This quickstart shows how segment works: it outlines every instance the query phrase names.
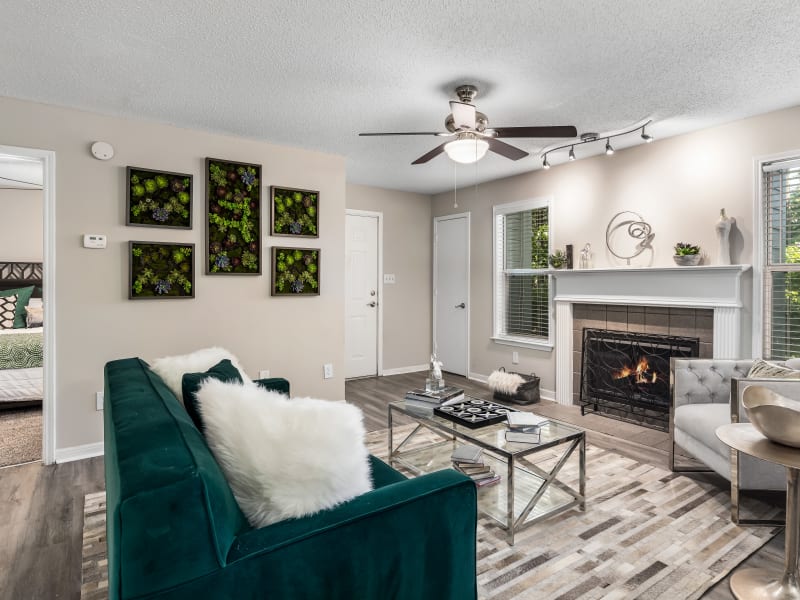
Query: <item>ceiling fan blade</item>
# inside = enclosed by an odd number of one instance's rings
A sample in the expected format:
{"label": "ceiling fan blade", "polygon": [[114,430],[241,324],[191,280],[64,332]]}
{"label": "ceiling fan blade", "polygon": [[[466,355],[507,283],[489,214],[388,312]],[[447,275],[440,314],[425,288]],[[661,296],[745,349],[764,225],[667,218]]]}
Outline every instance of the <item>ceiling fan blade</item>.
{"label": "ceiling fan blade", "polygon": [[529,156],[529,153],[511,145],[505,143],[493,138],[485,138],[489,145],[490,150],[512,160],[517,160]]}
{"label": "ceiling fan blade", "polygon": [[418,164],[422,164],[427,162],[444,152],[444,147],[449,141],[438,146],[432,150],[417,159],[411,163],[413,165]]}
{"label": "ceiling fan blade", "polygon": [[573,126],[532,126],[530,127],[492,127],[497,133],[496,137],[507,138],[572,138],[577,137],[577,129]]}
{"label": "ceiling fan blade", "polygon": [[458,129],[460,128],[474,130],[476,123],[476,110],[474,105],[469,104],[456,101],[450,101],[450,106],[454,121],[454,126]]}
{"label": "ceiling fan blade", "polygon": [[423,135],[431,135],[436,136],[445,135],[449,135],[449,133],[435,132],[387,132],[385,133],[359,133],[358,136],[400,136]]}

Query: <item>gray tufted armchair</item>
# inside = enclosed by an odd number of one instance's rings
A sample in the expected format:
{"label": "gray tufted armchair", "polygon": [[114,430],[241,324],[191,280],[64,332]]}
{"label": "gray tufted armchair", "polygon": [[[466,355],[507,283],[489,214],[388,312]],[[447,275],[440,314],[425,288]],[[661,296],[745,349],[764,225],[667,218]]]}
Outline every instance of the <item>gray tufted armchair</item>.
{"label": "gray tufted armchair", "polygon": [[739,518],[740,490],[785,490],[786,481],[785,468],[732,450],[718,439],[715,434],[717,427],[733,422],[748,422],[741,404],[741,394],[747,385],[754,384],[762,385],[785,395],[796,396],[800,387],[800,381],[783,379],[745,379],[753,363],[753,359],[692,359],[671,359],[672,400],[670,414],[670,466],[673,471],[697,471],[702,469],[675,465],[675,447],[678,446],[731,482],[732,520],[739,524],[774,524],[775,522]]}

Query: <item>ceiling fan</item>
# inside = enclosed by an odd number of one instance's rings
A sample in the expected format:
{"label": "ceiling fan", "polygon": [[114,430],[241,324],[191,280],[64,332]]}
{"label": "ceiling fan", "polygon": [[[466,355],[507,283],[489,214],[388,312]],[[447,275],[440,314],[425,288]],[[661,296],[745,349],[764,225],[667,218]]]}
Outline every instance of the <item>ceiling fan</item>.
{"label": "ceiling fan", "polygon": [[481,159],[489,150],[515,161],[530,155],[529,153],[499,140],[499,138],[570,138],[577,137],[577,129],[573,126],[549,126],[503,127],[489,128],[488,118],[484,113],[477,111],[472,102],[478,92],[478,88],[472,85],[463,85],[454,89],[460,101],[450,101],[451,112],[445,120],[446,132],[402,132],[380,133],[360,133],[359,136],[428,135],[455,138],[442,144],[415,160],[411,164],[423,164],[443,153],[447,153],[452,160],[463,163],[474,163]]}

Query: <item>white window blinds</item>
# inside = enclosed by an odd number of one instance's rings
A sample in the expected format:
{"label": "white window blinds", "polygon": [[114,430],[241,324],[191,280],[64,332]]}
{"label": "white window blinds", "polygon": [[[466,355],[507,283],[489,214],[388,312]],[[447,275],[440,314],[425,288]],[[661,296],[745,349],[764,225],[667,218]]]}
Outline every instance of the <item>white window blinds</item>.
{"label": "white window blinds", "polygon": [[495,207],[495,337],[512,341],[532,342],[548,342],[550,337],[549,289],[551,284],[546,270],[549,251],[549,209],[547,201],[542,200]]}
{"label": "white window blinds", "polygon": [[764,288],[763,318],[764,356],[775,359],[785,359],[800,356],[800,162],[796,159],[763,164],[763,233],[764,247],[763,256]]}

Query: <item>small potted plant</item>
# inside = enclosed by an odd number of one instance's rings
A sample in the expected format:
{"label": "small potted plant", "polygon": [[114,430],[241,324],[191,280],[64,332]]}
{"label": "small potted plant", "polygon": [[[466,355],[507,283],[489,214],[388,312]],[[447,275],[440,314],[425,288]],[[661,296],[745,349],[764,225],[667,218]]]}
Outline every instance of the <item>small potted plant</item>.
{"label": "small potted plant", "polygon": [[679,242],[674,246],[675,254],[673,258],[676,264],[682,266],[694,266],[698,265],[701,259],[700,250],[700,246]]}
{"label": "small potted plant", "polygon": [[563,268],[566,264],[567,259],[566,254],[563,250],[558,249],[554,251],[554,253],[548,256],[548,261],[551,266],[555,269],[559,269]]}

